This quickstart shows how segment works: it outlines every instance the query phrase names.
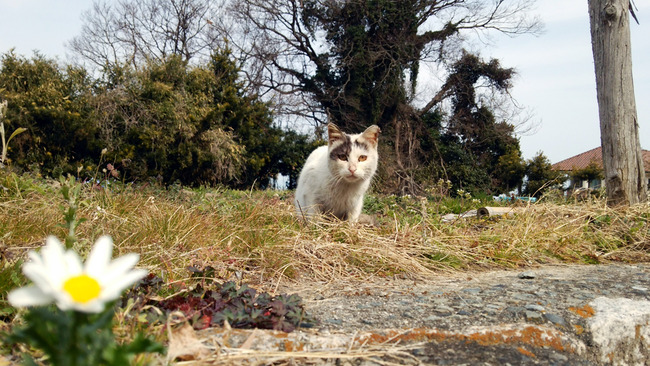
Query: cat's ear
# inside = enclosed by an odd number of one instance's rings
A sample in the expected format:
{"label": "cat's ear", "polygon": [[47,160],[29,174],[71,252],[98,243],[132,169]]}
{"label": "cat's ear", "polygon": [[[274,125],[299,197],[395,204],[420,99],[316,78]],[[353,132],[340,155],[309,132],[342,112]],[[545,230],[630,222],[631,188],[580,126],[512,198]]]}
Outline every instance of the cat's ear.
{"label": "cat's ear", "polygon": [[377,125],[373,125],[369,127],[359,136],[365,141],[367,141],[371,143],[373,147],[377,147],[379,133],[381,132],[380,128]]}
{"label": "cat's ear", "polygon": [[339,128],[339,127],[332,123],[328,123],[328,137],[329,145],[336,141],[344,139],[345,135]]}

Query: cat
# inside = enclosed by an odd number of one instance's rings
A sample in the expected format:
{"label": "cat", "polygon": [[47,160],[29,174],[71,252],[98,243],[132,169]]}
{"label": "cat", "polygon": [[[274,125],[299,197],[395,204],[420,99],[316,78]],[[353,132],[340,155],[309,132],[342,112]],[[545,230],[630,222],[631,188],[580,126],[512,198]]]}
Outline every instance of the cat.
{"label": "cat", "polygon": [[297,214],[309,220],[319,214],[332,215],[341,220],[347,220],[351,222],[357,222],[361,213],[364,196],[369,187],[378,165],[378,155],[377,148],[380,129],[376,124],[369,127],[362,133],[349,135],[343,132],[334,123],[328,123],[328,144],[317,148],[309,155],[299,176],[295,196],[295,203]]}

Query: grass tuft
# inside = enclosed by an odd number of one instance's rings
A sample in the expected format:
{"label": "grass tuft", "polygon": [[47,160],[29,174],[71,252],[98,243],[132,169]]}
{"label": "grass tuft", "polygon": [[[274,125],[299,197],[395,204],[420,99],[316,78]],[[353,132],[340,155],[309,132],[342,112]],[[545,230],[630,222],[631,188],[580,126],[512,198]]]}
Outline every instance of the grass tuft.
{"label": "grass tuft", "polygon": [[[109,185],[83,185],[77,203],[76,250],[84,257],[99,235],[111,235],[115,244],[113,258],[131,252],[141,254],[139,264],[164,280],[167,289],[196,285],[187,268],[214,268],[214,280],[221,282],[234,280],[273,294],[284,284],[292,287],[327,286],[332,283],[361,281],[377,277],[419,279],[428,279],[442,272],[475,271],[494,269],[508,269],[555,263],[573,263],[592,264],[615,262],[650,262],[650,203],[624,208],[610,208],[601,200],[593,199],[583,203],[543,202],[520,208],[513,214],[483,218],[471,217],[443,223],[443,215],[496,204],[486,200],[432,196],[426,197],[368,195],[364,211],[374,217],[375,225],[352,225],[346,222],[323,220],[305,223],[295,215],[291,191],[236,191],[225,189],[185,189],[173,186],[168,189],[153,185],[132,185],[115,182]],[[20,268],[28,250],[40,248],[49,234],[64,239],[68,233],[62,219],[67,204],[60,192],[61,182],[11,174],[0,175],[0,307],[3,313],[0,323],[6,325],[21,317],[6,303],[6,295],[11,289],[26,284]],[[132,303],[119,311],[115,333],[127,339],[138,330],[165,339],[165,326],[134,311],[138,306]],[[160,293],[153,295],[164,299],[174,294]]]}
{"label": "grass tuft", "polygon": [[[82,253],[101,235],[112,235],[116,246],[115,256],[135,251],[141,255],[140,263],[169,282],[186,279],[188,266],[212,266],[221,280],[232,279],[235,275],[257,285],[274,284],[283,281],[331,281],[335,279],[363,279],[369,276],[398,276],[410,278],[426,278],[439,272],[472,269],[513,268],[548,263],[592,263],[648,261],[650,208],[647,204],[618,209],[608,208],[603,201],[575,204],[538,203],[509,216],[461,219],[448,223],[442,222],[441,215],[457,210],[461,203],[465,210],[494,202],[445,199],[441,200],[403,196],[368,196],[366,210],[376,217],[377,226],[350,225],[346,222],[326,221],[305,224],[294,215],[291,192],[258,191],[246,192],[223,189],[166,189],[154,186],[113,184],[106,188],[87,185],[82,189],[78,215],[85,220],[76,228]],[[65,203],[58,193],[57,183],[13,175],[3,180],[13,184],[0,194],[0,236],[6,262],[23,258],[26,251],[40,246],[47,235],[66,236],[60,220]]]}

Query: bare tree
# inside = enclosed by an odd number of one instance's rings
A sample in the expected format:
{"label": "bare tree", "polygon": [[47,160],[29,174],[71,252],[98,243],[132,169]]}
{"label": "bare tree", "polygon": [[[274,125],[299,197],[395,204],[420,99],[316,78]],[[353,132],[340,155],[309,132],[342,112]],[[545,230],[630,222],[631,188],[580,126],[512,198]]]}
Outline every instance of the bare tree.
{"label": "bare tree", "polygon": [[108,2],[100,0],[94,2],[92,8],[83,13],[84,22],[81,33],[68,44],[73,53],[100,70],[109,66],[129,64],[137,68],[148,59],[161,60],[171,55],[180,55],[184,61],[188,61],[198,56],[206,56],[222,39],[212,26],[212,21],[217,15],[222,3],[208,0],[120,0],[116,2]]}
{"label": "bare tree", "polygon": [[[513,35],[538,32],[541,27],[538,19],[529,17],[528,13],[535,1],[509,0],[402,0],[400,6],[406,7],[413,17],[408,23],[396,24],[381,35],[390,38],[377,40],[377,45],[384,41],[384,47],[371,47],[347,44],[336,37],[346,37],[332,29],[342,26],[346,19],[348,9],[357,8],[363,11],[367,7],[364,0],[233,0],[230,5],[235,21],[225,26],[234,47],[238,49],[249,75],[251,86],[257,89],[260,95],[269,95],[286,110],[322,125],[328,114],[336,114],[341,108],[363,102],[352,98],[343,91],[354,81],[337,79],[338,85],[330,85],[333,78],[347,76],[340,72],[359,62],[351,52],[354,47],[367,47],[366,57],[373,62],[372,69],[383,71],[375,77],[384,83],[408,81],[414,89],[417,82],[419,62],[444,63],[452,61],[460,57],[464,37],[474,32],[495,31]],[[444,85],[439,92],[429,97],[425,107],[417,112],[421,114],[431,110],[451,95],[449,85]],[[370,28],[376,25],[370,22],[365,25]]]}
{"label": "bare tree", "polygon": [[595,68],[605,179],[608,201],[609,205],[628,205],[647,201],[647,191],[643,159],[639,136],[639,127],[636,110],[631,59],[631,47],[628,10],[632,10],[631,0],[588,0],[591,29],[592,46]]}
{"label": "bare tree", "polygon": [[[359,131],[371,124],[377,124],[382,130],[383,152],[386,170],[381,175],[395,180],[395,190],[415,192],[419,190],[415,177],[429,175],[416,170],[429,165],[426,161],[443,159],[431,154],[432,146],[422,148],[423,137],[429,134],[430,114],[441,109],[450,112],[451,100],[461,95],[456,75],[473,75],[462,80],[472,89],[481,83],[494,92],[507,93],[508,82],[495,82],[496,73],[487,73],[486,65],[493,64],[507,79],[511,72],[495,63],[478,61],[467,66],[475,70],[452,70],[464,56],[465,37],[494,31],[512,35],[537,32],[541,27],[539,19],[529,17],[528,12],[535,1],[516,0],[232,0],[230,13],[236,20],[225,27],[231,34],[232,46],[241,56],[250,79],[250,87],[287,112],[291,112],[303,121],[311,122],[317,130],[327,121],[333,121],[346,130]],[[444,84],[428,96],[416,91],[421,65],[427,63],[439,69]],[[412,100],[416,94],[424,107],[416,108]],[[477,105],[467,107],[475,111]]]}

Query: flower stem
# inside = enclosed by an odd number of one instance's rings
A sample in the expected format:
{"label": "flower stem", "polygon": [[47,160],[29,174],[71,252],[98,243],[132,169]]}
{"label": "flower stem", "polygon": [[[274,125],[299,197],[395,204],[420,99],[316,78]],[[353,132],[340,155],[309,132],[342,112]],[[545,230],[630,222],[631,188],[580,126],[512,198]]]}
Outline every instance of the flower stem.
{"label": "flower stem", "polygon": [[71,333],[71,354],[73,355],[72,360],[71,366],[78,366],[78,361],[83,353],[79,347],[80,341],[78,334],[81,328],[84,324],[81,313],[76,311],[72,311],[72,325],[70,329]]}

